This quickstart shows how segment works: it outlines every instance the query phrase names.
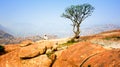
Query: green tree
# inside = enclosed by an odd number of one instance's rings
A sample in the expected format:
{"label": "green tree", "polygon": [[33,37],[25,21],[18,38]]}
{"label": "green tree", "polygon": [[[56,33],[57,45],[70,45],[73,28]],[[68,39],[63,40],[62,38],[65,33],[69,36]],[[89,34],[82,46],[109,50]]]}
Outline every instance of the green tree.
{"label": "green tree", "polygon": [[89,16],[90,16],[94,9],[94,7],[92,5],[88,4],[83,4],[81,5],[73,5],[65,9],[65,11],[62,15],[62,17],[64,17],[70,19],[72,22],[73,30],[74,34],[75,34],[73,38],[76,39],[77,39],[81,36],[79,35],[80,33],[80,25],[83,21],[84,20]]}

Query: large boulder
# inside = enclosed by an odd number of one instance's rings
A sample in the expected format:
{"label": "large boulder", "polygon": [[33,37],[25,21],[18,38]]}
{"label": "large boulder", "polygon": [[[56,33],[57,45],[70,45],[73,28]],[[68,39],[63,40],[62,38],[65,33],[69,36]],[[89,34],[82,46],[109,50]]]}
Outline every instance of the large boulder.
{"label": "large boulder", "polygon": [[52,48],[55,43],[52,41],[46,40],[43,40],[35,42],[38,44],[44,45],[48,48],[46,49],[52,49]]}
{"label": "large boulder", "polygon": [[8,53],[9,52],[16,50],[20,48],[19,44],[7,44],[9,45],[4,45],[5,51],[6,52]]}
{"label": "large boulder", "polygon": [[1,56],[0,57],[0,67],[21,67],[20,64],[20,58],[18,56],[19,49],[17,49],[15,50]]}
{"label": "large boulder", "polygon": [[21,48],[19,53],[19,57],[22,58],[31,58],[39,55],[45,53],[46,49],[46,47],[44,45],[34,44],[32,45],[31,45],[24,47]]}
{"label": "large boulder", "polygon": [[40,55],[33,58],[25,59],[20,59],[19,54],[20,53],[18,53],[20,49],[16,49],[18,50],[15,50],[4,55],[0,56],[0,67],[50,67],[52,63],[52,60],[47,57],[47,55],[43,54],[45,55]]}
{"label": "large boulder", "polygon": [[27,46],[32,44],[34,42],[31,40],[25,40],[21,42],[20,46],[23,47]]}
{"label": "large boulder", "polygon": [[87,60],[87,62],[86,62],[81,66],[85,67],[88,67],[88,65],[92,67],[120,67],[120,49],[115,49],[111,50],[108,50],[98,54],[94,56]]}
{"label": "large boulder", "polygon": [[50,67],[52,63],[52,60],[47,57],[47,55],[41,55],[34,58],[25,60],[22,60],[22,67]]}
{"label": "large boulder", "polygon": [[63,51],[61,55],[59,57],[55,62],[53,65],[53,67],[80,67],[81,64],[85,62],[88,58],[93,56],[104,51],[105,51],[105,49],[98,45],[90,44],[92,43],[80,42],[82,43],[78,43],[71,46],[67,49]]}
{"label": "large boulder", "polygon": [[54,54],[56,55],[56,58],[59,58],[64,50],[60,50],[58,52],[57,50]]}

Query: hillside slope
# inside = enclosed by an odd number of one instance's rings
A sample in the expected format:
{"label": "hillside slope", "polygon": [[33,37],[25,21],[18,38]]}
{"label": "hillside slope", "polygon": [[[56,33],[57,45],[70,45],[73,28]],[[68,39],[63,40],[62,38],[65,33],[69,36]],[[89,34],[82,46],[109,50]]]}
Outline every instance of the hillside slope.
{"label": "hillside slope", "polygon": [[[43,40],[35,42],[28,40],[22,42],[18,44],[11,44],[3,46],[5,47],[6,54],[0,55],[0,67],[36,67],[119,67],[120,65],[120,48],[113,47],[116,46],[120,46],[120,30],[115,30],[113,31],[109,31],[94,35],[90,36],[86,36],[82,37],[81,38],[80,42],[74,44],[68,45],[63,44],[66,43],[69,39],[70,38],[47,40]],[[113,42],[117,42],[117,45],[116,43],[112,43]],[[58,45],[62,45],[61,47]],[[112,42],[111,43],[107,43],[110,42]],[[110,46],[108,45],[110,44]],[[112,46],[113,45],[115,46]]]}

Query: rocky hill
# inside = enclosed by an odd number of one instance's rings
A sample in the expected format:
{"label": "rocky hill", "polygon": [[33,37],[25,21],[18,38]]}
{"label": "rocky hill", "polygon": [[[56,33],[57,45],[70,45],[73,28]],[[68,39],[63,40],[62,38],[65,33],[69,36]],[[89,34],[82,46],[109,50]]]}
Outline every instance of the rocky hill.
{"label": "rocky hill", "polygon": [[2,30],[0,30],[0,38],[13,38],[13,36],[7,33]]}
{"label": "rocky hill", "polygon": [[119,25],[111,24],[107,24],[103,25],[96,25],[89,27],[81,28],[81,35],[84,36],[97,34],[102,32],[107,31],[113,30],[120,29],[120,26]]}
{"label": "rocky hill", "polygon": [[0,26],[0,44],[6,44],[10,42],[10,39],[11,41],[14,37],[14,36],[8,33],[8,29],[7,29],[1,25]]}
{"label": "rocky hill", "polygon": [[8,44],[10,41],[11,40],[14,38],[13,36],[8,33],[7,33],[2,30],[0,30],[0,44]]}
{"label": "rocky hill", "polygon": [[5,49],[5,54],[1,55],[0,56],[0,67],[119,67],[120,65],[120,30],[115,30],[113,31],[109,31],[94,35],[90,36],[85,36],[81,37],[79,42],[75,43],[66,43],[70,38],[59,39],[47,40],[42,40],[34,42],[30,40],[25,40],[18,44],[14,44],[4,45]]}

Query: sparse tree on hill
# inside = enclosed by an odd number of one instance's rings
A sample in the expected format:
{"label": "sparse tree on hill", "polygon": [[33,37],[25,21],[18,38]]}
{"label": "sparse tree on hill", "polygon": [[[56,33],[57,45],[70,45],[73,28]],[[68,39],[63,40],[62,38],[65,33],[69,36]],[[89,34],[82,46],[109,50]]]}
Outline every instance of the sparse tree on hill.
{"label": "sparse tree on hill", "polygon": [[93,5],[87,4],[84,4],[80,5],[73,5],[69,7],[64,11],[66,12],[62,14],[62,18],[63,17],[70,19],[72,21],[73,31],[75,35],[74,35],[73,39],[78,39],[80,36],[80,25],[84,19],[85,20],[88,16],[90,16],[94,9],[95,8],[91,6]]}

